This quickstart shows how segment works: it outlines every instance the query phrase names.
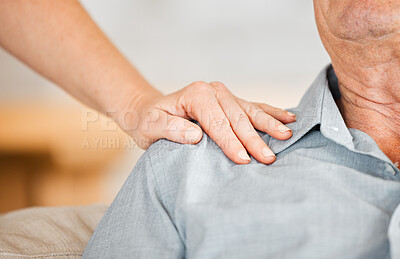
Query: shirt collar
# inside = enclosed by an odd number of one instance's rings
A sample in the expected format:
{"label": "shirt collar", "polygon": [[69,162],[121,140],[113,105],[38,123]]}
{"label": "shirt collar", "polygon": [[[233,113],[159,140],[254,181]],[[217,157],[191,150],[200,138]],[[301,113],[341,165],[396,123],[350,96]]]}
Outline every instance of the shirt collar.
{"label": "shirt collar", "polygon": [[297,115],[297,121],[287,125],[293,130],[293,135],[288,141],[282,141],[272,138],[269,139],[269,147],[277,154],[288,148],[299,140],[311,130],[315,127],[319,125],[321,134],[325,137],[340,145],[344,146],[350,150],[356,152],[370,155],[387,162],[391,163],[390,159],[380,150],[372,138],[364,133],[374,147],[368,151],[360,150],[353,141],[353,137],[346,125],[336,104],[335,99],[340,99],[340,93],[338,85],[338,81],[331,64],[322,70],[305,94],[297,107],[291,110]]}
{"label": "shirt collar", "polygon": [[273,153],[279,153],[286,149],[295,143],[300,139],[314,127],[321,124],[324,98],[326,91],[328,87],[327,73],[328,67],[325,67],[320,73],[310,87],[306,92],[302,98],[299,105],[292,110],[297,116],[297,121],[287,125],[292,129],[293,135],[289,140],[285,141],[280,141],[271,137],[269,143],[270,148],[275,152]]}

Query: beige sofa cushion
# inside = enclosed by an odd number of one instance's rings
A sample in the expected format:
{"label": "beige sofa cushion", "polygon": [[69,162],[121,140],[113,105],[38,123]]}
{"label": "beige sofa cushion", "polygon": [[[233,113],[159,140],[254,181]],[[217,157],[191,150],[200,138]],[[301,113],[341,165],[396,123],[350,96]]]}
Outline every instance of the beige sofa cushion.
{"label": "beige sofa cushion", "polygon": [[0,258],[80,258],[88,241],[96,226],[108,207],[104,205],[90,205],[92,206],[72,207],[64,207],[48,208],[46,207],[30,208],[8,213],[0,216]]}

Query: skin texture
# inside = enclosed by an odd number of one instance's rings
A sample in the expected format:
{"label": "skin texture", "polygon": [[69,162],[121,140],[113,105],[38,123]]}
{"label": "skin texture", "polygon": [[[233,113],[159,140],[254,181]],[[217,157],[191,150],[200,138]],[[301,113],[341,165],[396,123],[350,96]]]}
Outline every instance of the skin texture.
{"label": "skin texture", "polygon": [[400,1],[383,0],[379,1],[375,0],[314,0],[314,5],[317,24],[322,41],[332,60],[332,63],[339,80],[339,84],[342,97],[338,105],[348,127],[358,129],[368,134],[375,140],[382,151],[398,166],[400,161],[400,16]]}
{"label": "skin texture", "polygon": [[256,129],[263,131],[280,140],[287,140],[293,133],[280,122],[289,123],[295,121],[295,116],[283,110],[263,104],[247,102],[231,94],[223,84],[218,82],[209,83],[203,82],[196,82],[170,95],[163,95],[149,84],[140,74],[121,54],[94,23],[77,0],[0,0],[0,45],[40,74],[54,82],[82,102],[110,116],[130,135],[140,147],[145,148],[157,140],[163,138],[182,143],[193,144],[200,142],[202,135],[201,128],[188,120],[195,119],[231,160],[239,164],[245,164],[251,162],[247,151],[262,163],[269,164],[275,162],[275,156],[254,130]]}

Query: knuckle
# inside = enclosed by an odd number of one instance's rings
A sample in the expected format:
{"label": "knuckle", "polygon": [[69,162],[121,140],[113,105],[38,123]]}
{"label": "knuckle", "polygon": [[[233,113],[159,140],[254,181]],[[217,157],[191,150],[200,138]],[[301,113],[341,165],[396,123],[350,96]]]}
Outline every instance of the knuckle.
{"label": "knuckle", "polygon": [[271,108],[270,106],[264,103],[260,103],[262,104],[259,104],[259,107],[265,111],[266,113],[270,113],[272,109]]}
{"label": "knuckle", "polygon": [[258,116],[262,114],[265,114],[265,112],[257,106],[255,105],[250,105],[246,107],[246,111],[245,111],[249,116],[252,120],[252,121],[256,121]]}
{"label": "knuckle", "polygon": [[234,113],[231,117],[232,122],[236,125],[240,123],[245,122],[249,123],[248,117],[245,113],[241,112],[238,112]]}
{"label": "knuckle", "polygon": [[210,129],[225,129],[230,126],[230,125],[227,119],[225,118],[215,117],[210,120]]}
{"label": "knuckle", "polygon": [[227,88],[223,83],[216,81],[214,81],[209,84],[212,85],[216,90],[223,91],[227,90]]}
{"label": "knuckle", "polygon": [[259,103],[259,107],[263,109],[265,112],[266,113],[272,116],[277,116],[284,115],[285,111],[285,110],[278,108],[273,107],[264,103],[261,103],[260,105]]}
{"label": "knuckle", "polygon": [[276,117],[280,117],[286,115],[287,113],[285,110],[281,109],[276,109],[274,110],[272,115]]}
{"label": "knuckle", "polygon": [[201,81],[196,81],[192,83],[189,85],[189,87],[194,88],[199,88],[208,86],[209,85],[205,82]]}
{"label": "knuckle", "polygon": [[250,115],[253,115],[258,113],[263,110],[260,109],[260,108],[255,105],[251,105],[253,104],[249,105],[246,108],[246,113]]}
{"label": "knuckle", "polygon": [[200,81],[196,82],[195,82],[190,85],[189,84],[189,88],[192,92],[192,94],[199,95],[207,95],[214,94],[214,91],[210,85],[204,82]]}

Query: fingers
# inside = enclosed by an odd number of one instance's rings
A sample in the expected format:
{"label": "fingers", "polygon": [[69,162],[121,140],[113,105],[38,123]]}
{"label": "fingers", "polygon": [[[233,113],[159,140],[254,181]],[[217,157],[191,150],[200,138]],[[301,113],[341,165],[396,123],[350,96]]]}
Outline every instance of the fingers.
{"label": "fingers", "polygon": [[238,164],[247,164],[251,160],[242,144],[236,136],[231,127],[229,121],[217,100],[215,90],[207,84],[198,83],[198,85],[192,91],[190,101],[184,103],[185,107],[190,115],[199,122],[204,130],[214,141],[232,161]]}
{"label": "fingers", "polygon": [[202,132],[201,128],[197,125],[184,118],[177,116],[171,115],[163,111],[159,110],[154,110],[150,120],[146,120],[148,130],[144,130],[142,131],[148,134],[145,134],[145,138],[149,140],[150,144],[156,141],[156,140],[164,138],[174,142],[185,144],[197,144],[202,138]]}
{"label": "fingers", "polygon": [[296,115],[283,109],[277,108],[264,103],[250,103],[242,99],[236,97],[240,105],[243,106],[244,103],[251,104],[252,104],[252,106],[247,108],[253,109],[251,108],[254,107],[258,107],[257,112],[261,110],[263,111],[277,120],[283,123],[287,124],[296,121]]}
{"label": "fingers", "polygon": [[159,129],[161,129],[160,138],[165,138],[172,141],[179,143],[186,144],[197,144],[201,140],[202,136],[202,132],[201,128],[197,125],[181,117],[167,114],[166,117],[166,122],[162,122],[164,126],[160,125]]}
{"label": "fingers", "polygon": [[166,129],[162,131],[162,137],[172,141],[184,144],[197,144],[202,138],[202,132],[201,128],[197,125],[181,117],[169,115],[167,117]]}
{"label": "fingers", "polygon": [[236,135],[240,141],[251,155],[260,162],[266,164],[270,164],[274,162],[276,158],[274,154],[261,138],[256,131],[253,126],[248,116],[243,109],[237,102],[235,98],[226,88],[222,83],[214,82],[210,84],[215,87],[217,92],[217,96],[219,103],[223,110],[229,120],[231,127]]}
{"label": "fingers", "polygon": [[296,116],[281,109],[264,104],[249,103],[232,95],[222,83],[214,82],[209,84],[202,82],[196,82],[181,90],[160,100],[151,106],[154,114],[150,116],[146,115],[148,122],[140,131],[142,136],[151,143],[158,139],[163,138],[176,142],[186,144],[196,144],[202,139],[202,128],[186,119],[191,118],[197,120],[203,129],[233,162],[240,164],[247,164],[251,160],[247,152],[260,162],[266,164],[272,164],[276,159],[275,155],[260,137],[255,129],[263,131],[278,139],[283,140],[290,138],[292,134],[291,130],[277,120],[287,123],[295,121]]}
{"label": "fingers", "polygon": [[[246,113],[254,127],[259,130],[267,133],[274,138],[281,140],[287,140],[292,136],[292,132],[289,128],[279,121],[274,117],[266,113],[264,109],[261,109],[257,104],[246,102],[248,101],[239,100],[239,103],[243,109]],[[288,118],[288,116],[292,117],[294,116],[287,115],[287,112],[283,110],[277,108],[271,107],[268,111],[276,115],[280,114],[279,115],[280,118]]]}
{"label": "fingers", "polygon": [[268,114],[277,120],[281,122],[286,124],[289,123],[296,121],[296,115],[283,109],[277,108],[264,103],[256,103],[254,104],[261,108],[264,112]]}

